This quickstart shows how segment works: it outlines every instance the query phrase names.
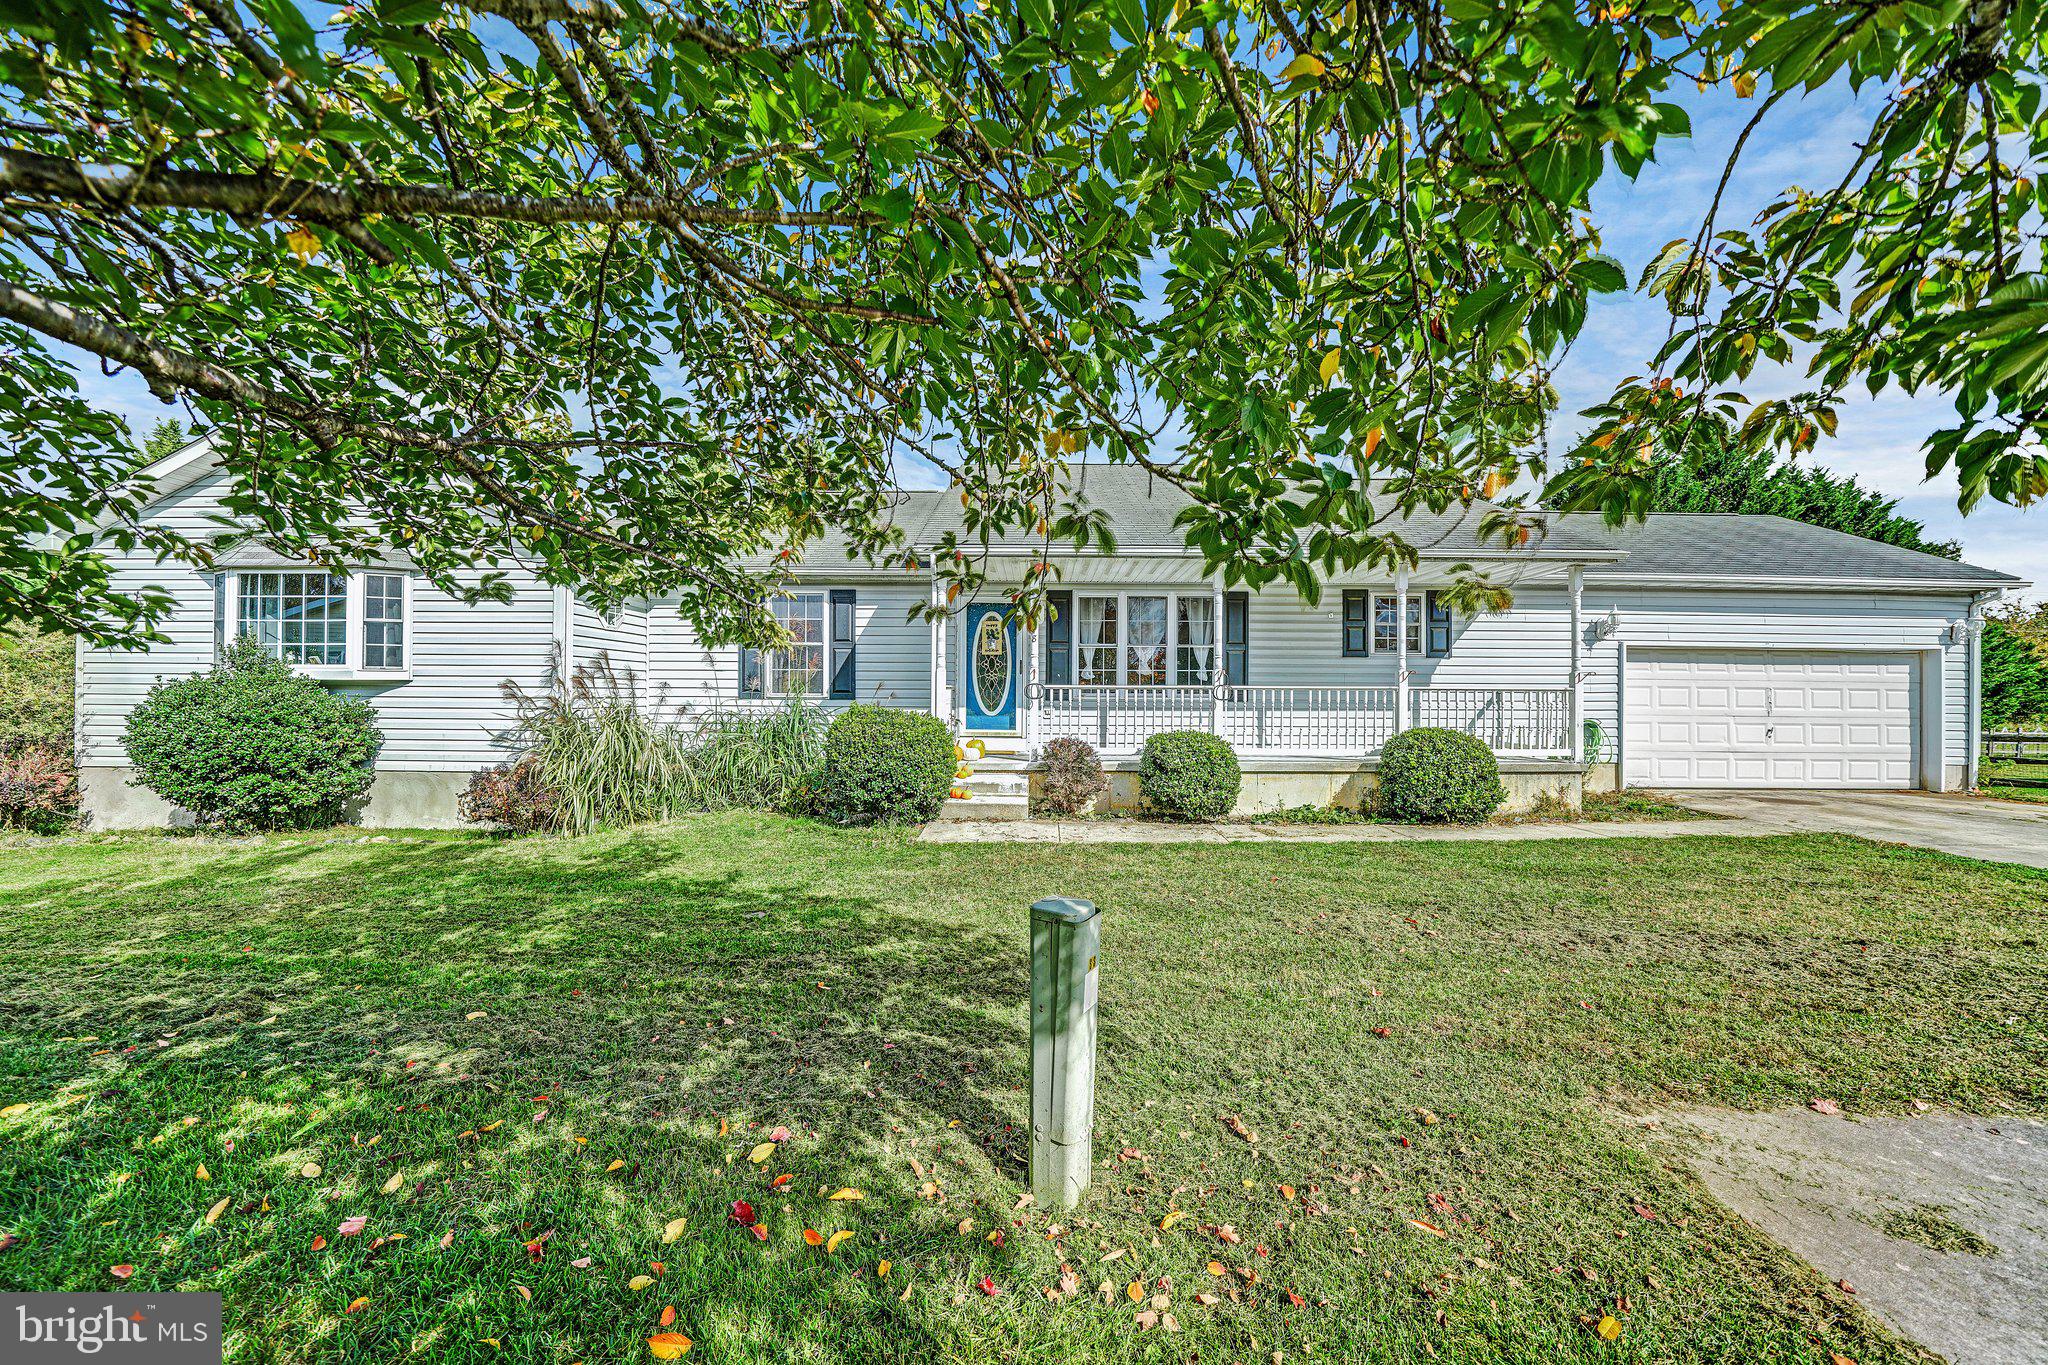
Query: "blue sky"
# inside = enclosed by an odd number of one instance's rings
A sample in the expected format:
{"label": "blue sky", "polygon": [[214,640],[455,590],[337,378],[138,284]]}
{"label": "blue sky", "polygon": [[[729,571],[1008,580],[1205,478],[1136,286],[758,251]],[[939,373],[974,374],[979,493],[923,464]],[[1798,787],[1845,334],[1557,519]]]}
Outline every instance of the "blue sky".
{"label": "blue sky", "polygon": [[[1960,540],[1967,560],[2029,579],[2028,599],[2048,597],[2048,512],[1984,503],[1967,516],[1959,513],[1951,477],[1925,481],[1920,446],[1925,435],[1953,417],[1952,402],[1937,393],[1910,397],[1893,390],[1873,399],[1859,387],[1841,411],[1838,434],[1810,458],[1900,499],[1901,510],[1926,523],[1935,538]],[[1593,206],[1607,249],[1627,266],[1631,280],[1668,241],[1695,232],[1735,137],[1756,106],[1722,90],[1683,98],[1693,118],[1693,139],[1666,145],[1661,162],[1647,166],[1635,182],[1616,181],[1602,187]],[[1723,199],[1721,225],[1743,225],[1790,184],[1827,187],[1840,177],[1869,121],[1861,103],[1839,82],[1816,95],[1782,101],[1754,136]],[[1582,336],[1557,377],[1563,400],[1558,424],[1568,434],[1578,410],[1605,397],[1618,377],[1641,371],[1665,334],[1668,318],[1659,302],[1630,294],[1605,296],[1594,303]],[[161,416],[183,414],[159,404],[131,374],[103,378],[96,365],[81,365],[81,382],[92,401],[126,416],[139,437]],[[1743,390],[1752,399],[1778,396],[1808,387],[1799,369],[1761,370]],[[904,471],[908,482],[929,483],[936,470]]]}

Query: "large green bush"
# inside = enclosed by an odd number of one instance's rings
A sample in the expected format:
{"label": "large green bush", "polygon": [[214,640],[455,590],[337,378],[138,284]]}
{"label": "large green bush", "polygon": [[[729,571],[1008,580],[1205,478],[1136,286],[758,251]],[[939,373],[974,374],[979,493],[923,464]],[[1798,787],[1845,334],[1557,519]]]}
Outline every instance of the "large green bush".
{"label": "large green bush", "polygon": [[1478,824],[1490,817],[1506,799],[1495,756],[1483,741],[1464,732],[1443,728],[1425,727],[1405,731],[1389,741],[1382,752],[1379,767],[1378,810],[1389,819],[1414,822]]}
{"label": "large green bush", "polygon": [[1241,771],[1235,752],[1225,740],[1202,731],[1188,730],[1160,733],[1149,738],[1140,753],[1139,793],[1153,810],[1171,818],[1189,820],[1215,820],[1224,817],[1234,808],[1241,784]]}
{"label": "large green bush", "polygon": [[827,729],[818,800],[820,813],[840,823],[862,824],[928,821],[935,816],[948,796],[955,768],[954,739],[944,722],[928,715],[859,703],[844,710]]}
{"label": "large green bush", "polygon": [[372,708],[361,699],[340,695],[298,674],[250,640],[232,646],[215,670],[155,685],[127,720],[125,744],[140,784],[193,814],[203,824],[238,830],[300,827],[339,819],[346,804],[366,793],[374,777],[370,765],[380,740]]}

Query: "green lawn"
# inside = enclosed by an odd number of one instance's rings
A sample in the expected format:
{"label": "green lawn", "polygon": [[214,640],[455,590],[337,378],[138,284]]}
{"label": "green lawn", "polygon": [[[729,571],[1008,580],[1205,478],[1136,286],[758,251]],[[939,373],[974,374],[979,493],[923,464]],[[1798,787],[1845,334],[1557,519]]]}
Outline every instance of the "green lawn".
{"label": "green lawn", "polygon": [[[1415,1361],[1888,1361],[1915,1358],[1843,1295],[1712,1203],[1661,1144],[1615,1114],[1683,1104],[1784,1105],[1829,1095],[1850,1111],[1901,1110],[1916,1098],[1978,1111],[2048,1111],[2048,875],[1836,838],[1294,846],[921,846],[903,831],[850,832],[739,814],[584,840],[501,842],[470,836],[14,841],[0,856],[0,1232],[0,1289],[117,1287],[209,1288],[225,1293],[232,1360],[644,1361],[664,1305],[707,1361]],[[1055,891],[1105,905],[1097,1192],[1071,1217],[1017,1207],[1026,1143],[1025,904]],[[765,1241],[727,1222],[733,1199],[753,1203]],[[833,1253],[806,1245],[803,1230],[853,1232]],[[1591,1331],[1604,1313],[1623,1327],[1612,1344]],[[1079,1291],[1052,1301],[1066,1264]],[[789,1138],[750,1162],[776,1124]]]}
{"label": "green lawn", "polygon": [[2009,800],[2048,803],[2048,767],[2038,763],[2023,764],[2014,762],[1986,761],[1980,769],[1980,783],[1985,794]]}

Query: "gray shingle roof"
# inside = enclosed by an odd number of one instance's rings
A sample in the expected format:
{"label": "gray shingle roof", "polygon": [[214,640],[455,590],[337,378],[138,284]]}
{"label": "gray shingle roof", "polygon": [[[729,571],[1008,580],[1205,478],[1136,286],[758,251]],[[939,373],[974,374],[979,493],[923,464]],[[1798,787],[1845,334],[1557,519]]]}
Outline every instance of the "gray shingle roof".
{"label": "gray shingle roof", "polygon": [[[1614,529],[1595,514],[1552,514],[1546,532],[1524,548],[1560,558],[1580,553],[1601,577],[1759,578],[1791,581],[2011,585],[2023,582],[2013,576],[1774,516],[1745,514],[1654,514],[1644,523]],[[1088,506],[1105,510],[1121,552],[1152,553],[1187,551],[1182,533],[1173,523],[1191,500],[1179,488],[1132,465],[1087,464],[1075,467],[1073,489]],[[1477,534],[1489,504],[1477,502],[1390,523],[1426,559],[1451,561],[1502,557],[1503,548]],[[964,534],[964,520],[957,490],[904,490],[894,514],[911,547],[930,546],[948,531]],[[844,560],[843,542],[830,535],[805,547],[803,561],[814,571]],[[994,542],[992,548],[1027,553],[1039,548],[1035,537],[1014,531]]]}
{"label": "gray shingle roof", "polygon": [[1608,544],[1628,552],[1626,559],[1597,571],[1604,577],[1687,576],[1706,578],[1755,577],[1794,580],[1863,580],[1904,583],[1983,583],[1987,588],[2021,583],[2015,576],[1772,515],[1720,513],[1652,514],[1643,524],[1610,529],[1596,515],[1576,514],[1561,517],[1578,535],[1603,536]]}

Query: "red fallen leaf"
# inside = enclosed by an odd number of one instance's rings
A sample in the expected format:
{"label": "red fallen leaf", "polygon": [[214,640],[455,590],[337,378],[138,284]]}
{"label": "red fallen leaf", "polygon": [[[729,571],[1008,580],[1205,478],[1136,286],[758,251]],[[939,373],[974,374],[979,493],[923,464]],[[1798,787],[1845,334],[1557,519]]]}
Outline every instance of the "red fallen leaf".
{"label": "red fallen leaf", "polygon": [[1655,1212],[1644,1205],[1637,1203],[1632,1205],[1633,1211],[1641,1217],[1647,1220],[1656,1221],[1658,1216]]}
{"label": "red fallen leaf", "polygon": [[757,1241],[767,1241],[769,1233],[764,1224],[755,1223],[748,1230],[753,1234]]}
{"label": "red fallen leaf", "polygon": [[531,1260],[538,1262],[542,1257],[544,1244],[555,1234],[555,1229],[550,1228],[534,1239],[525,1243],[525,1249]]}
{"label": "red fallen leaf", "polygon": [[996,1249],[1001,1250],[1004,1245],[1004,1234],[999,1228],[989,1234],[987,1239]]}
{"label": "red fallen leaf", "polygon": [[1812,1111],[1824,1115],[1838,1115],[1842,1112],[1838,1103],[1832,1099],[1824,1098],[1818,1098],[1809,1102],[1808,1106]]}
{"label": "red fallen leaf", "polygon": [[1298,1308],[1305,1306],[1307,1301],[1297,1293],[1288,1289],[1285,1293],[1287,1299],[1291,1305]]}
{"label": "red fallen leaf", "polygon": [[1391,1029],[1387,1027],[1376,1027],[1370,1031],[1377,1037],[1386,1038],[1391,1036]]}
{"label": "red fallen leaf", "polygon": [[755,1213],[752,1205],[744,1200],[734,1200],[729,1211],[729,1218],[733,1223],[744,1226],[749,1226],[755,1224]]}
{"label": "red fallen leaf", "polygon": [[767,1141],[778,1143],[790,1140],[790,1134],[787,1128],[777,1125],[767,1136]]}
{"label": "red fallen leaf", "polygon": [[117,1279],[126,1280],[134,1273],[134,1265],[124,1263],[111,1266],[108,1271]]}
{"label": "red fallen leaf", "polygon": [[316,1252],[324,1249],[327,1244],[327,1239],[322,1235],[317,1235],[311,1240],[310,1249]]}
{"label": "red fallen leaf", "polygon": [[994,1297],[1000,1295],[1001,1291],[995,1284],[990,1276],[984,1275],[977,1287],[987,1296]]}
{"label": "red fallen leaf", "polygon": [[1412,1142],[1407,1136],[1401,1136],[1398,1141],[1403,1148],[1408,1148],[1412,1147]]}

